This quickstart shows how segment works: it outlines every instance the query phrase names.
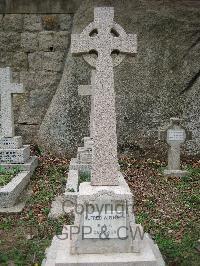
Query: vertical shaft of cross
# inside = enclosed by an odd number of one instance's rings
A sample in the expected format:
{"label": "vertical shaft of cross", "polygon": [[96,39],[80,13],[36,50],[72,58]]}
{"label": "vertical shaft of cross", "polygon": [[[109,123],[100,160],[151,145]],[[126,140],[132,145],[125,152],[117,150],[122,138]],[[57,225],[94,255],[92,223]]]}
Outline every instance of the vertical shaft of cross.
{"label": "vertical shaft of cross", "polygon": [[4,91],[1,95],[1,121],[2,133],[4,137],[13,137],[14,135],[14,122],[13,115],[12,98],[12,94],[9,94],[5,92]]}
{"label": "vertical shaft of cross", "polygon": [[71,41],[71,50],[73,54],[91,54],[95,53],[97,56],[94,66],[91,60],[87,61],[91,65],[96,68],[96,72],[93,91],[93,107],[92,135],[93,141],[91,178],[91,184],[95,186],[114,186],[119,184],[118,177],[117,148],[116,120],[115,105],[115,99],[113,66],[112,52],[115,52],[125,54],[133,54],[137,52],[137,40],[135,35],[126,33],[121,27],[113,21],[114,15],[114,9],[109,7],[94,8],[94,21],[86,27],[81,34],[73,34]]}
{"label": "vertical shaft of cross", "polygon": [[168,150],[168,169],[175,170],[179,170],[180,168],[180,153],[181,153],[180,149],[180,145],[178,144],[176,145],[171,145]]}
{"label": "vertical shaft of cross", "polygon": [[13,137],[14,135],[14,122],[13,109],[12,102],[13,94],[23,93],[24,92],[22,84],[18,84],[12,83],[12,78],[11,71],[9,67],[1,69],[0,70],[0,84],[1,104],[1,125],[2,133],[1,133],[3,137]]}
{"label": "vertical shaft of cross", "polygon": [[93,138],[93,126],[94,110],[94,91],[95,81],[96,71],[94,70],[92,70],[91,77],[91,105],[90,120],[90,137]]}
{"label": "vertical shaft of cross", "polygon": [[91,185],[107,185],[118,185],[117,153],[117,146],[116,125],[115,102],[114,81],[112,60],[110,55],[104,56],[100,54],[97,60],[94,93],[94,114],[93,125],[94,129],[93,140],[94,145],[93,145],[91,181]]}

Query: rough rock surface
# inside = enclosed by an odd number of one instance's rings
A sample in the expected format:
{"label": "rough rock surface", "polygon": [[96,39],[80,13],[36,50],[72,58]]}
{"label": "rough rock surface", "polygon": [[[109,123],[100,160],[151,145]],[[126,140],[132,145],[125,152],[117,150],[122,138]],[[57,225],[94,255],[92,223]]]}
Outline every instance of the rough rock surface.
{"label": "rough rock surface", "polygon": [[[142,154],[146,151],[162,151],[164,146],[156,140],[158,127],[167,124],[171,116],[182,116],[185,120],[184,126],[193,132],[193,140],[186,143],[185,148],[185,154],[197,154],[200,149],[200,111],[199,102],[200,98],[199,89],[200,37],[199,33],[200,17],[200,2],[195,0],[158,1],[152,0],[121,0],[117,1],[91,0],[85,0],[81,4],[75,1],[69,2],[73,4],[76,2],[76,7],[71,9],[70,14],[53,14],[59,11],[64,13],[70,12],[59,5],[50,5],[60,10],[53,10],[51,15],[42,14],[14,14],[16,10],[12,8],[12,14],[0,15],[0,67],[11,66],[15,82],[23,82],[25,87],[25,95],[14,97],[15,121],[17,132],[27,142],[35,142],[55,153],[71,155],[75,153],[82,137],[88,135],[89,115],[90,102],[88,97],[78,97],[78,85],[90,83],[90,66],[81,58],[73,58],[69,52],[71,30],[73,26],[73,33],[80,33],[93,19],[93,6],[115,6],[115,21],[121,25],[128,33],[136,33],[138,37],[138,53],[136,57],[128,58],[114,70],[116,99],[118,144],[120,151],[132,150],[134,154]],[[20,8],[20,12],[28,8],[21,0],[19,5],[13,5],[13,8]],[[31,3],[28,13],[40,10]],[[78,5],[79,9],[75,12]]]}
{"label": "rough rock surface", "polygon": [[[200,130],[199,115],[200,111],[199,104],[200,96],[198,92],[199,82],[199,32],[200,10],[190,5],[182,4],[178,1],[174,3],[167,1],[148,1],[99,1],[84,1],[74,16],[73,33],[80,33],[93,19],[93,6],[111,5],[115,7],[115,21],[121,25],[128,33],[136,33],[138,37],[138,53],[136,57],[126,58],[122,64],[115,68],[115,83],[117,118],[118,142],[120,150],[132,149],[136,152],[142,152],[148,149],[152,151],[161,149],[160,144],[157,140],[157,131],[159,126],[163,126],[173,116],[181,116],[186,120],[185,125],[188,129],[193,130],[193,140],[186,143],[185,150],[192,154],[198,153],[200,146]],[[77,96],[78,84],[83,83],[90,76],[89,66],[81,59],[73,58],[69,52],[66,62],[61,82],[42,123],[39,136],[42,144],[53,151],[70,154],[74,152],[83,135],[86,134],[88,115],[86,103]]]}

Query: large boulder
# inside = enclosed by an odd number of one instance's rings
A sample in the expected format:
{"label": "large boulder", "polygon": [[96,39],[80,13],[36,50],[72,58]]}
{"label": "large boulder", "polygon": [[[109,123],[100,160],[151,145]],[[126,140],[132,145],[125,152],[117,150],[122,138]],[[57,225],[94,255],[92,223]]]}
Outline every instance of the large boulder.
{"label": "large boulder", "polygon": [[[198,154],[200,147],[200,110],[199,106],[200,96],[199,90],[200,80],[199,65],[200,61],[199,52],[200,46],[199,27],[200,11],[196,6],[188,5],[188,1],[148,1],[128,0],[124,1],[83,1],[76,13],[73,22],[73,33],[80,33],[93,19],[93,6],[115,6],[115,21],[121,25],[128,33],[136,33],[138,37],[138,54],[134,57],[128,57],[114,70],[115,76],[116,107],[117,115],[117,129],[119,149],[123,151],[130,148],[135,152],[155,151],[162,150],[157,140],[157,131],[159,126],[169,123],[169,118],[173,116],[182,116],[185,120],[185,126],[193,132],[193,140],[186,143],[184,151],[188,154]],[[65,64],[61,81],[41,125],[38,136],[40,144],[55,153],[73,155],[81,141],[82,137],[88,135],[89,114],[90,102],[88,97],[83,98],[78,95],[78,84],[89,84],[90,80],[91,67],[80,57],[74,58],[69,51]]]}

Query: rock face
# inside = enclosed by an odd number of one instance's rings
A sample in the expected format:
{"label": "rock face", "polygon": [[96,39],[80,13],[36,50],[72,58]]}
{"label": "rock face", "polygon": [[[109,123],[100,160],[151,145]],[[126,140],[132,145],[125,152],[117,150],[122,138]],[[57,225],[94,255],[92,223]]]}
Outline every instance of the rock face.
{"label": "rock face", "polygon": [[184,127],[193,132],[193,139],[186,142],[184,150],[186,154],[197,154],[200,149],[200,110],[199,103],[200,99],[199,88],[200,83],[199,60],[200,44],[199,37],[200,6],[198,1],[150,1],[146,0],[106,1],[83,1],[74,15],[72,25],[72,15],[64,19],[62,14],[49,16],[41,15],[20,15],[16,22],[12,24],[11,14],[0,18],[0,53],[1,67],[10,66],[15,68],[17,78],[25,84],[26,97],[16,97],[15,105],[17,130],[29,141],[34,141],[56,154],[73,155],[81,141],[82,137],[88,135],[89,115],[89,99],[78,96],[78,84],[89,84],[91,68],[82,58],[73,58],[68,50],[70,43],[71,23],[73,33],[80,33],[93,19],[93,6],[115,6],[115,21],[121,25],[128,33],[136,33],[138,37],[138,43],[139,49],[136,57],[127,58],[114,70],[116,101],[118,142],[120,152],[131,148],[134,154],[146,152],[161,151],[163,147],[157,140],[157,131],[159,126],[164,126],[172,116],[181,116],[185,121]]}

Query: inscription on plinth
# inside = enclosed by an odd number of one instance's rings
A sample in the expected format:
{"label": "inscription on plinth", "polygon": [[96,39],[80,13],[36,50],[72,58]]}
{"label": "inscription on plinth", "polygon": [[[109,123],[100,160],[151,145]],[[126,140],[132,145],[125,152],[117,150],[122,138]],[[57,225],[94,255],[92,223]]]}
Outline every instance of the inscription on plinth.
{"label": "inscription on plinth", "polygon": [[126,213],[124,212],[110,211],[109,211],[101,213],[97,212],[90,213],[92,214],[86,214],[85,212],[84,219],[84,238],[102,239],[109,238],[107,239],[112,239],[125,238],[126,236]]}

